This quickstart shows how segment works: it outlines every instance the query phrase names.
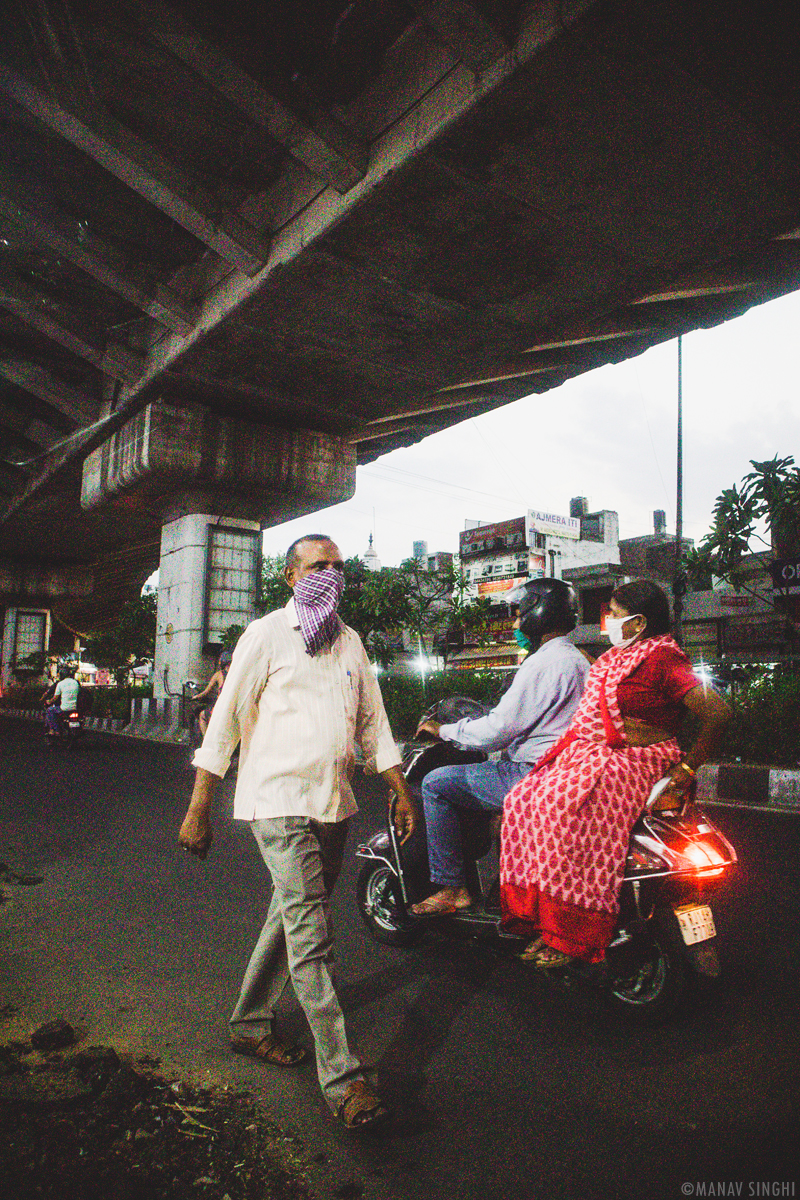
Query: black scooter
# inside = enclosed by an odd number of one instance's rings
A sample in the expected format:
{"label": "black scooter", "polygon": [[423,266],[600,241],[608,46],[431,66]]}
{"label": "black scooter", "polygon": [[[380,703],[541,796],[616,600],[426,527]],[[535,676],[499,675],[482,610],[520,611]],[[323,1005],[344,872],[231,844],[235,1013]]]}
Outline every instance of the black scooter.
{"label": "black scooter", "polygon": [[[734,847],[691,799],[679,811],[644,811],[633,828],[620,897],[620,909],[614,935],[603,962],[589,965],[575,960],[560,973],[569,983],[579,979],[602,989],[613,1007],[646,1024],[663,1020],[693,994],[692,984],[701,976],[716,977],[720,972],[711,899],[738,859]],[[421,827],[402,848],[394,832],[394,800],[389,807],[387,827],[357,848],[357,857],[364,861],[357,883],[357,904],[371,936],[381,944],[412,947],[430,928],[454,936],[492,939],[513,954],[521,951],[527,940],[502,931],[498,878],[486,878],[480,864],[497,842],[500,816],[459,810],[467,886],[476,903],[469,909],[422,919],[413,916],[408,908],[434,891],[428,872],[427,845],[420,803]],[[486,761],[485,753],[461,750],[450,742],[410,743],[402,768],[412,791],[419,800],[422,781],[430,771],[441,766]],[[483,715],[487,709],[466,698],[452,697],[426,714],[444,722]]]}

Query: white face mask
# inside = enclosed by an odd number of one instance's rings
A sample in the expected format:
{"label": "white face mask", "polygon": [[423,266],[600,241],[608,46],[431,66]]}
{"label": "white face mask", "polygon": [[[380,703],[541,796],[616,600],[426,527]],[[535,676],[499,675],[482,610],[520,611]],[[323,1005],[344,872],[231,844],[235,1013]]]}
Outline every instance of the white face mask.
{"label": "white face mask", "polygon": [[605,631],[613,646],[623,648],[633,643],[642,631],[639,631],[631,637],[623,638],[623,626],[636,617],[641,617],[643,614],[631,614],[622,618],[615,618],[607,616],[605,621],[606,629]]}

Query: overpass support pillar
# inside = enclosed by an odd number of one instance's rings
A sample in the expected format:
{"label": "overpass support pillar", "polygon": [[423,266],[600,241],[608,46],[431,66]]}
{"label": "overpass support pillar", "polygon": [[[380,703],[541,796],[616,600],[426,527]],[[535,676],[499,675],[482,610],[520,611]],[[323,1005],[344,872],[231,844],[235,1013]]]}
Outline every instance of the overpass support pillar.
{"label": "overpass support pillar", "polygon": [[49,609],[33,607],[6,607],[2,628],[2,641],[0,645],[0,691],[15,683],[17,669],[38,676],[44,671],[43,658],[49,646],[51,619]]}
{"label": "overpass support pillar", "polygon": [[261,555],[261,522],[197,512],[167,521],[162,527],[156,636],[154,696],[158,699],[181,696],[185,681],[190,679],[204,683],[211,675],[223,636],[230,626],[244,626],[256,616],[256,603]]}

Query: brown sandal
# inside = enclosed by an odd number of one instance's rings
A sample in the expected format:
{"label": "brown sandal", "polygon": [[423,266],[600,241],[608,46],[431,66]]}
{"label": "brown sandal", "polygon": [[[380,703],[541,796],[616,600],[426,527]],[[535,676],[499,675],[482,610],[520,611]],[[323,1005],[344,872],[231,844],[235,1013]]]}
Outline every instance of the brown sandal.
{"label": "brown sandal", "polygon": [[543,937],[540,936],[527,944],[522,952],[517,956],[521,961],[528,962],[535,962],[537,954],[546,944]]}
{"label": "brown sandal", "polygon": [[572,957],[561,952],[546,944],[542,944],[528,960],[537,968],[543,970],[557,969],[566,966],[572,962]]}
{"label": "brown sandal", "polygon": [[349,1132],[362,1132],[368,1128],[372,1128],[389,1118],[389,1111],[382,1103],[379,1097],[364,1080],[356,1080],[338,1103],[334,1111],[335,1118],[343,1128]]}
{"label": "brown sandal", "polygon": [[284,1067],[293,1067],[298,1065],[306,1059],[307,1053],[303,1047],[296,1044],[286,1045],[282,1043],[270,1032],[259,1039],[255,1037],[241,1036],[231,1036],[230,1048],[232,1052],[257,1059],[263,1062]]}

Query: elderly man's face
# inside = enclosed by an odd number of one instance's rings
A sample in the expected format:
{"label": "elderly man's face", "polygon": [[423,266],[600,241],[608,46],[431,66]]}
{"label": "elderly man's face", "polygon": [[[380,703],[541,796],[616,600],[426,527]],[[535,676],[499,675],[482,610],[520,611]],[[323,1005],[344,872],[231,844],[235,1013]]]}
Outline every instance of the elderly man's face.
{"label": "elderly man's face", "polygon": [[341,553],[335,543],[325,540],[309,540],[299,544],[296,549],[296,559],[294,565],[286,571],[286,579],[292,589],[305,576],[312,572],[333,568],[343,571],[344,563]]}

